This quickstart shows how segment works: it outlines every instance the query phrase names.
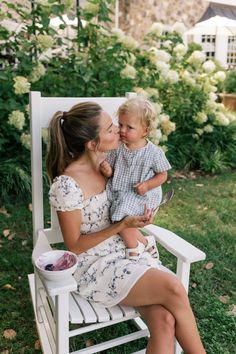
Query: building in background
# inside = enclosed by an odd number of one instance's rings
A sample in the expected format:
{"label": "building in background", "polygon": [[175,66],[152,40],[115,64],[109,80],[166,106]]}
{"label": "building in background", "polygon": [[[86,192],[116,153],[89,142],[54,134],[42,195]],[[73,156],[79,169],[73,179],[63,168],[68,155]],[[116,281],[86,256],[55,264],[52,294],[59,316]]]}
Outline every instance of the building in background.
{"label": "building in background", "polygon": [[231,69],[236,68],[236,0],[215,0],[210,2],[204,13],[194,27],[185,33],[187,42],[195,42],[201,44],[203,50],[209,59],[214,58],[218,60],[220,64],[226,68]]}

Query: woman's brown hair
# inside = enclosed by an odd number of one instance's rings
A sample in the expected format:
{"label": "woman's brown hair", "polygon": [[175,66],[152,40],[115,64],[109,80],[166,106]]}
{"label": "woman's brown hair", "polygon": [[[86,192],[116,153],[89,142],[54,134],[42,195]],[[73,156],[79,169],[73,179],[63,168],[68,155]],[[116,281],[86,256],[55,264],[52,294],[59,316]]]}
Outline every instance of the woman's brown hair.
{"label": "woman's brown hair", "polygon": [[83,102],[74,106],[67,112],[58,111],[53,117],[49,126],[49,147],[46,160],[46,165],[48,174],[51,181],[57,176],[61,175],[67,166],[74,160],[78,159],[84,152],[86,143],[92,140],[99,142],[99,120],[102,110],[102,108],[97,104],[93,102]]}

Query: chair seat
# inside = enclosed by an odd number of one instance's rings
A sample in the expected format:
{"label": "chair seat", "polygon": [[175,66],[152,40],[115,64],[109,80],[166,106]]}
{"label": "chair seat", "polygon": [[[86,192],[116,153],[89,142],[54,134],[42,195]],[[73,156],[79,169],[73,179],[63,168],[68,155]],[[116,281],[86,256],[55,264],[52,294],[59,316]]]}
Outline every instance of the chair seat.
{"label": "chair seat", "polygon": [[[91,331],[94,325],[94,330],[116,324],[125,320],[133,319],[137,319],[137,324],[140,329],[133,333],[120,337],[120,345],[129,341],[148,336],[149,332],[144,322],[140,318],[139,312],[132,307],[118,305],[108,308],[96,303],[88,301],[75,292],[69,294],[69,320],[71,324],[77,324],[88,325],[79,327],[79,329],[73,330],[71,332],[76,332],[80,334],[88,332],[87,328],[89,325]],[[50,321],[45,310],[45,300],[42,295],[38,304],[43,321],[39,322],[36,312],[35,293],[35,274],[29,274],[28,276],[30,289],[36,321],[38,331],[41,343],[43,343],[43,349],[45,354],[52,354],[53,350],[51,346],[52,341],[48,341],[48,333],[47,329]],[[112,348],[114,344],[118,345],[119,339],[107,341],[101,344],[96,345],[91,349],[91,353],[97,352],[98,347],[101,351],[106,348]],[[89,353],[87,348],[74,352],[77,353]],[[51,309],[54,313],[54,299],[50,304]],[[144,351],[138,351],[139,354],[146,352]]]}

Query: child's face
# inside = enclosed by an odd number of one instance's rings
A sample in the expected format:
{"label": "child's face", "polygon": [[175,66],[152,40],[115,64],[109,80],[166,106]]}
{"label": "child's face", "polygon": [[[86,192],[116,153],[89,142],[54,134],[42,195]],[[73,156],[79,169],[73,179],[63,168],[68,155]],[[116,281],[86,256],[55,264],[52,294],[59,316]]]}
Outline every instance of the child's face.
{"label": "child's face", "polygon": [[124,114],[120,114],[119,118],[120,138],[123,143],[129,144],[136,143],[143,139],[147,134],[147,128],[142,125],[140,121],[135,115],[129,114],[128,115]]}

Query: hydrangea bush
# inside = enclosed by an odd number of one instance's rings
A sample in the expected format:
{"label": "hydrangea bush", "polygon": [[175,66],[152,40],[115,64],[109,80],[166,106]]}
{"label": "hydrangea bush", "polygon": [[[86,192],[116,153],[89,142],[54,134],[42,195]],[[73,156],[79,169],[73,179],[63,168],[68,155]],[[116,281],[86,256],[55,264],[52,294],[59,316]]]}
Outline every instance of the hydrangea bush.
{"label": "hydrangea bush", "polygon": [[[223,105],[218,103],[217,89],[225,80],[225,72],[211,60],[207,60],[198,46],[188,46],[183,43],[182,35],[185,29],[182,23],[176,23],[168,32],[164,32],[162,23],[154,23],[140,43],[119,29],[114,29],[111,10],[114,6],[114,0],[90,0],[85,7],[77,9],[76,17],[78,24],[70,28],[71,38],[61,37],[60,30],[66,33],[67,25],[64,21],[62,15],[70,10],[73,4],[72,0],[37,0],[21,5],[20,1],[14,5],[4,1],[0,8],[0,32],[1,48],[0,95],[1,117],[0,146],[1,150],[0,165],[3,172],[0,178],[2,195],[6,195],[10,192],[19,193],[23,192],[30,186],[29,169],[30,147],[28,94],[30,90],[41,90],[43,95],[60,96],[119,96],[130,90],[149,98],[154,102],[158,115],[158,120],[151,139],[163,148],[175,169],[198,169],[209,172],[217,172],[236,166],[235,149],[235,115],[226,111]],[[17,31],[8,30],[7,21],[16,19],[20,23]],[[61,18],[60,28],[56,29],[50,25],[50,18],[57,16]]]}

